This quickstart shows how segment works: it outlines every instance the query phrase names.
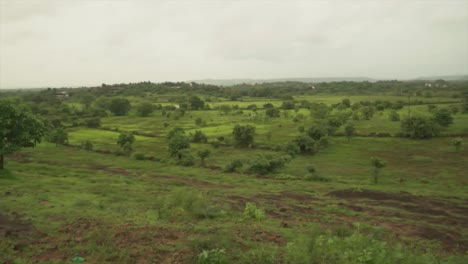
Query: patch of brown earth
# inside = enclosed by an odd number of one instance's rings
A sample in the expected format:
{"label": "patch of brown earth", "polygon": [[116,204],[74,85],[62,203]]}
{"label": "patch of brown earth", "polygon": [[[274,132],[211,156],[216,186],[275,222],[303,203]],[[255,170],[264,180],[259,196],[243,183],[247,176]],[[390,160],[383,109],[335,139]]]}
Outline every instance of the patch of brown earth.
{"label": "patch of brown earth", "polygon": [[[33,256],[33,261],[38,263],[55,260],[60,261],[69,261],[72,256],[70,254],[73,248],[74,254],[84,257],[88,263],[98,263],[96,259],[93,259],[93,253],[85,249],[90,247],[85,245],[95,245],[106,252],[104,262],[107,263],[122,263],[119,254],[113,254],[113,252],[128,252],[128,254],[124,254],[124,260],[133,263],[189,263],[189,257],[194,254],[188,250],[177,250],[177,254],[172,253],[180,239],[184,240],[189,236],[179,231],[166,228],[151,226],[137,226],[132,223],[128,223],[120,225],[110,225],[103,222],[93,221],[86,219],[79,219],[62,227],[58,230],[61,235],[56,237],[49,237],[39,240],[35,243],[36,247],[42,249],[40,254]],[[76,248],[82,248],[82,251],[75,251]],[[97,256],[102,258],[102,255]]]}
{"label": "patch of brown earth", "polygon": [[32,225],[28,223],[24,222],[19,219],[19,216],[14,216],[13,218],[1,215],[0,216],[0,239],[10,237],[16,238],[29,237],[34,231],[34,229]]}
{"label": "patch of brown earth", "polygon": [[[359,190],[346,189],[329,192],[329,195],[345,199],[348,203],[339,203],[344,207],[372,216],[380,218],[375,223],[384,226],[388,228],[397,234],[415,237],[422,239],[439,241],[446,249],[451,251],[466,252],[468,249],[467,239],[464,239],[461,230],[468,230],[468,208],[448,201],[439,200],[432,197],[416,196],[405,192],[395,193],[391,193],[369,190]],[[407,221],[407,223],[401,222],[396,223],[390,220],[385,220],[385,218],[393,218],[395,217]],[[432,224],[443,226],[435,228]],[[418,225],[413,224],[417,221]]]}

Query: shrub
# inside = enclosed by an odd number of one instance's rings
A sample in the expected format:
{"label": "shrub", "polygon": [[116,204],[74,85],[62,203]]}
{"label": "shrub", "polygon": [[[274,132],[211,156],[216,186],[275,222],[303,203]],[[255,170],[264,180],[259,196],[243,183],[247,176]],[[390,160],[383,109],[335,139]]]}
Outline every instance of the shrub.
{"label": "shrub", "polygon": [[265,218],[265,212],[261,209],[257,208],[253,203],[247,202],[245,205],[244,211],[243,214],[246,218],[261,220]]}
{"label": "shrub", "polygon": [[392,121],[400,121],[400,115],[395,111],[391,111],[389,115],[389,120]]}
{"label": "shrub", "polygon": [[228,263],[227,259],[225,255],[225,250],[223,249],[214,249],[210,250],[204,250],[198,255],[198,259],[197,263],[200,264],[226,264]]}
{"label": "shrub", "polygon": [[192,138],[192,142],[199,143],[206,143],[208,141],[207,137],[202,131],[196,130],[195,133]]}
{"label": "shrub", "polygon": [[320,176],[315,173],[308,173],[310,174],[306,174],[303,179],[307,181],[312,181],[325,182],[329,182],[332,180],[329,178],[324,176]]}
{"label": "shrub", "polygon": [[180,150],[177,155],[178,155],[177,165],[186,166],[193,166],[195,162],[195,158],[194,157],[191,153],[189,149],[182,149],[184,150]]}
{"label": "shrub", "polygon": [[439,128],[438,124],[431,120],[424,117],[412,116],[401,121],[401,132],[403,136],[415,139],[421,139],[430,138],[434,136],[438,136],[440,132],[440,128]]}
{"label": "shrub", "polygon": [[93,149],[93,145],[91,141],[89,140],[85,140],[87,141],[83,141],[81,144],[81,148],[82,148],[88,151],[92,151]]}
{"label": "shrub", "polygon": [[449,109],[443,108],[438,110],[433,113],[433,117],[435,121],[436,122],[440,125],[444,127],[448,127],[451,124],[453,124],[453,118]]}
{"label": "shrub", "polygon": [[273,157],[269,155],[260,155],[259,157],[252,162],[250,166],[248,171],[251,173],[257,173],[265,175],[271,172],[273,172],[283,167],[290,161],[290,157],[288,156],[283,156]]}
{"label": "shrub", "polygon": [[234,140],[236,146],[242,147],[246,147],[252,145],[254,141],[255,127],[248,125],[243,126],[241,125],[236,125],[233,129],[232,133]]}
{"label": "shrub", "polygon": [[225,167],[224,172],[235,172],[243,166],[243,162],[240,160],[233,160]]}
{"label": "shrub", "polygon": [[101,126],[101,122],[99,118],[90,118],[85,121],[85,126],[89,128],[99,128]]}
{"label": "shrub", "polygon": [[134,156],[135,159],[138,160],[143,160],[145,159],[145,155],[142,153],[135,153]]}

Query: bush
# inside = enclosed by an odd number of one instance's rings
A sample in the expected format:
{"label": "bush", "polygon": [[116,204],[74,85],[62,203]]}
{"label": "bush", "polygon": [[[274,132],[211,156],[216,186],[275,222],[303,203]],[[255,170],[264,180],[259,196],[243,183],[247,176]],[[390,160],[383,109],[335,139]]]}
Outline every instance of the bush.
{"label": "bush", "polygon": [[192,142],[199,143],[206,143],[208,141],[207,137],[202,131],[196,130],[195,133],[192,138]]}
{"label": "bush", "polygon": [[99,118],[90,118],[85,121],[85,126],[89,128],[99,128],[101,126],[101,122]]}
{"label": "bush", "polygon": [[200,264],[226,264],[228,263],[227,259],[225,255],[225,250],[223,249],[214,249],[210,250],[204,250],[198,255],[198,259],[197,263]]}
{"label": "bush", "polygon": [[329,178],[324,176],[320,176],[315,173],[308,173],[310,174],[306,174],[303,179],[307,181],[311,181],[324,182],[329,182],[332,180]]}
{"label": "bush", "polygon": [[82,148],[88,151],[92,151],[93,149],[93,145],[91,141],[89,140],[85,140],[87,141],[83,141],[81,144],[81,148]]}
{"label": "bush", "polygon": [[145,159],[145,155],[142,153],[136,153],[135,155],[134,153],[134,158],[137,160],[144,160]]}
{"label": "bush", "polygon": [[248,171],[251,173],[257,173],[265,175],[271,172],[273,172],[285,166],[290,160],[290,156],[285,156],[273,157],[269,155],[260,155],[257,159],[252,162],[250,166]]}
{"label": "bush", "polygon": [[246,147],[252,145],[254,141],[255,127],[248,125],[243,126],[241,125],[236,125],[233,129],[232,133],[235,143],[236,146],[242,147]]}
{"label": "bush", "polygon": [[391,111],[389,115],[389,120],[392,121],[400,121],[400,115],[395,111]]}
{"label": "bush", "polygon": [[415,139],[424,139],[433,137],[439,135],[440,131],[439,125],[433,121],[427,118],[423,117],[416,116],[412,116],[401,121],[401,132],[403,136]]}
{"label": "bush", "polygon": [[194,157],[191,153],[189,149],[183,149],[178,152],[178,156],[177,165],[186,166],[193,166],[195,162],[195,158]]}
{"label": "bush", "polygon": [[247,202],[245,205],[244,211],[243,214],[246,218],[261,220],[265,218],[265,212],[261,209],[257,208],[253,203]]}
{"label": "bush", "polygon": [[224,172],[235,172],[243,166],[243,162],[240,160],[233,160],[225,167]]}

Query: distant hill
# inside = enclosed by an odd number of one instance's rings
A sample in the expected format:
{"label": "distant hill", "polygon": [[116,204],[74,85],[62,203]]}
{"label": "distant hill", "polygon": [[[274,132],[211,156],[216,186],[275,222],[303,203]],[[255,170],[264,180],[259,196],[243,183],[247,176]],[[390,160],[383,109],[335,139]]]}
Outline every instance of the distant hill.
{"label": "distant hill", "polygon": [[227,86],[245,83],[262,83],[283,82],[291,81],[296,82],[312,83],[327,82],[333,82],[348,81],[361,82],[368,81],[372,82],[378,80],[374,79],[365,77],[321,77],[319,78],[286,78],[264,79],[214,79],[192,80],[191,82],[207,84],[216,85],[222,85]]}
{"label": "distant hill", "polygon": [[468,74],[464,75],[451,75],[439,76],[435,76],[419,77],[415,79],[417,80],[423,80],[432,81],[441,79],[447,81],[467,81],[468,79]]}

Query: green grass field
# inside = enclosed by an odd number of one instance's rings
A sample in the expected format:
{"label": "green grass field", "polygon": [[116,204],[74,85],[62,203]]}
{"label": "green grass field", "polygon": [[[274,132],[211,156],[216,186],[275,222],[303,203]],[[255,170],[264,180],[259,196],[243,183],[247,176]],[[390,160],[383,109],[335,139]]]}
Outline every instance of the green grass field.
{"label": "green grass field", "polygon": [[[394,137],[400,130],[400,123],[388,120],[389,110],[377,111],[370,120],[351,120],[358,134],[349,141],[343,136],[330,136],[328,146],[314,155],[297,155],[283,168],[266,175],[248,173],[247,165],[260,156],[284,154],[280,147],[295,138],[301,125],[310,126],[314,121],[307,109],[283,111],[279,118],[265,117],[263,108],[255,112],[244,109],[242,113],[225,114],[218,110],[187,111],[185,115],[177,118],[164,116],[160,109],[148,117],[139,117],[132,111],[129,116],[109,116],[101,119],[101,128],[67,127],[69,145],[65,146],[44,142],[33,148],[27,148],[6,157],[6,170],[0,173],[0,263],[72,263],[82,257],[86,263],[468,263],[468,258],[468,133],[468,114],[454,114],[454,123],[442,131],[443,136],[425,140],[416,140]],[[208,143],[191,143],[191,152],[208,149],[211,153],[203,167],[198,158],[190,167],[177,166],[169,156],[167,134],[175,127],[183,127],[188,135],[200,129],[208,136]],[[239,148],[232,146],[232,130],[235,124],[249,124],[256,127],[255,148]],[[137,132],[133,153],[140,153],[155,160],[137,160],[132,156],[117,156],[119,131]],[[381,99],[395,101],[403,98],[391,95],[335,96],[319,95],[294,98],[335,104],[348,97],[353,101]],[[223,101],[209,102],[212,107],[222,104],[239,105],[242,109],[254,103],[261,107],[266,101],[278,106],[283,102],[278,100],[244,98],[243,102]],[[378,183],[373,183],[370,159],[375,156],[388,162],[380,174]],[[150,97],[130,97],[134,104],[144,101],[171,105],[170,96]],[[458,102],[449,96],[420,99],[443,107]],[[232,160],[241,160],[245,164],[238,172],[230,173],[222,171]],[[410,107],[413,115],[430,115],[425,104]],[[465,146],[458,151],[452,146],[453,137],[461,135]],[[316,168],[317,180],[304,180],[309,166]],[[86,140],[93,141],[94,151],[86,151],[78,147]],[[211,145],[220,135],[226,138],[218,148]],[[201,117],[207,125],[197,126],[194,121]],[[404,118],[408,108],[403,108],[397,112]],[[374,133],[389,133],[391,136],[368,136]]]}

